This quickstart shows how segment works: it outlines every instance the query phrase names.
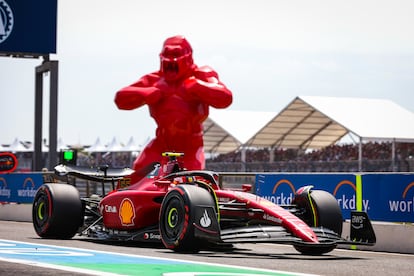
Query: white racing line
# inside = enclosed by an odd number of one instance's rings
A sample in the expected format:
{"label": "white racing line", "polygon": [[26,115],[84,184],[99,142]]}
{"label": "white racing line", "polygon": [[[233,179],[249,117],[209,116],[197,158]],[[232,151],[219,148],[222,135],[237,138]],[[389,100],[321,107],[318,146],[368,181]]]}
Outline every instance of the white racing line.
{"label": "white racing line", "polygon": [[[162,276],[266,276],[266,274],[253,274],[235,273],[215,272],[173,272],[169,273],[163,273]],[[297,275],[310,275],[308,274],[294,274]]]}
{"label": "white racing line", "polygon": [[[261,274],[222,272],[168,272],[159,274],[163,276],[259,276],[274,275],[278,273],[285,275],[300,276],[313,276],[316,274],[309,274],[263,269],[231,265],[219,264],[203,262],[189,261],[185,261],[177,259],[157,257],[150,257],[139,255],[85,249],[81,249],[59,246],[48,245],[8,240],[0,240],[0,253],[17,256],[27,255],[48,256],[89,257],[94,255],[94,253],[105,254],[111,254],[121,256],[126,256],[134,258],[154,259],[172,261],[187,264],[189,263],[194,264],[233,268],[244,270],[255,270],[262,273]],[[10,262],[15,263],[59,270],[78,273],[82,273],[91,275],[114,276],[120,276],[125,274],[111,273],[67,266],[46,263],[32,260],[28,260],[13,258],[8,258],[0,257],[0,261]],[[15,248],[19,244],[25,244],[38,247],[25,247]]]}
{"label": "white racing line", "polygon": [[39,262],[18,259],[8,258],[4,258],[0,257],[0,261],[16,263],[20,264],[33,266],[38,267],[53,269],[65,271],[70,272],[80,273],[101,276],[99,275],[106,276],[120,276],[120,274],[106,273],[106,272],[83,269],[66,266],[56,265]]}

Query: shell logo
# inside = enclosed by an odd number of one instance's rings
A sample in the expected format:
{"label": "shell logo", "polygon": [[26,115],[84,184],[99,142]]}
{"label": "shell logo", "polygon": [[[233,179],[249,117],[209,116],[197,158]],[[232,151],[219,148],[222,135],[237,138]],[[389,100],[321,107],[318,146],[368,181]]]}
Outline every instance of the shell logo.
{"label": "shell logo", "polygon": [[134,225],[134,221],[133,221],[135,217],[135,210],[134,206],[132,202],[129,198],[125,198],[121,203],[119,210],[119,217],[123,226],[132,226]]}

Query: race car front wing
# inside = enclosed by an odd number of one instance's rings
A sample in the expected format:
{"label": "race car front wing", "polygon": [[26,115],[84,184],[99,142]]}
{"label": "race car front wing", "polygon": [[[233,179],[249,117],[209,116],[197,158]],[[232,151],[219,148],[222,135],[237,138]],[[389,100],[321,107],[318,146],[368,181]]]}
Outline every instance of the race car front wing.
{"label": "race car front wing", "polygon": [[350,237],[346,238],[343,238],[332,230],[321,227],[313,227],[311,228],[318,238],[319,243],[312,243],[306,242],[290,233],[283,226],[256,225],[232,228],[222,229],[220,233],[220,238],[223,243],[283,243],[296,245],[317,246],[324,246],[332,244],[368,245],[374,245],[376,242],[376,237],[371,223],[366,213],[357,211],[352,211],[351,214],[350,233]]}

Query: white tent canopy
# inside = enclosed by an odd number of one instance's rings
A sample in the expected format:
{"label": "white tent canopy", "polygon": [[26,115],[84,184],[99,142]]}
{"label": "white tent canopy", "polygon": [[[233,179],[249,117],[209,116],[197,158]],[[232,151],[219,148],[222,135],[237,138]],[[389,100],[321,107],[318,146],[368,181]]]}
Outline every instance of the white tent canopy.
{"label": "white tent canopy", "polygon": [[414,113],[407,110],[389,100],[377,99],[334,97],[298,96],[277,114],[270,112],[239,112],[223,110],[211,110],[209,118],[204,122],[204,143],[205,151],[211,153],[226,153],[242,148],[242,161],[245,157],[243,150],[249,147],[268,148],[319,149],[335,144],[345,136],[357,137],[359,145],[359,168],[362,169],[362,143],[366,141],[385,141],[392,142],[392,160],[395,161],[395,142],[414,143]]}
{"label": "white tent canopy", "polygon": [[[57,145],[57,150],[58,152],[69,149],[70,148],[66,145],[64,143],[61,137],[60,139],[59,137]],[[49,152],[49,146],[42,143],[42,152]],[[31,142],[28,148],[29,151],[32,152],[34,151],[34,146]]]}
{"label": "white tent canopy", "polygon": [[350,133],[360,138],[361,141],[365,140],[405,142],[414,142],[414,127],[414,114],[389,100],[379,99],[328,97],[301,96],[296,98],[264,127],[261,131],[255,134],[247,143],[248,145],[289,148],[308,148],[319,149],[334,144],[344,136]]}
{"label": "white tent canopy", "polygon": [[131,136],[129,140],[125,146],[123,147],[123,151],[128,152],[139,152],[141,150],[141,146],[137,144],[132,136]]}
{"label": "white tent canopy", "polygon": [[414,126],[414,113],[403,108],[390,100],[382,99],[346,98],[320,97],[300,97],[310,105],[315,107],[322,113],[336,121],[352,133],[364,140],[378,140],[402,142],[414,142],[414,128],[409,126]]}
{"label": "white tent canopy", "polygon": [[109,145],[107,146],[106,151],[111,152],[122,152],[124,151],[123,147],[124,148],[122,144],[119,142],[118,141],[116,137],[113,137],[113,138]]}
{"label": "white tent canopy", "polygon": [[211,109],[208,119],[203,123],[204,131],[204,150],[209,153],[225,153],[233,151],[246,144],[246,142],[270,121],[277,113],[273,112],[240,111]]}
{"label": "white tent canopy", "polygon": [[92,146],[84,150],[87,152],[106,152],[107,150],[107,148],[103,145],[102,144],[100,138],[98,137],[95,142]]}
{"label": "white tent canopy", "polygon": [[254,147],[309,149],[320,149],[334,144],[346,135],[359,137],[359,165],[361,171],[362,163],[362,141],[388,141],[393,143],[392,157],[395,161],[395,142],[405,142],[414,143],[414,113],[407,110],[389,100],[383,99],[375,99],[334,97],[298,96],[278,114],[270,112],[239,112],[219,110],[212,110],[209,117],[204,124],[204,131],[205,151],[213,153],[227,153],[241,148]]}
{"label": "white tent canopy", "polygon": [[59,138],[58,141],[57,145],[57,149],[58,151],[67,150],[70,148],[64,143],[62,138]]}
{"label": "white tent canopy", "polygon": [[11,145],[8,148],[9,151],[12,152],[30,152],[34,150],[25,147],[18,138],[15,138]]}

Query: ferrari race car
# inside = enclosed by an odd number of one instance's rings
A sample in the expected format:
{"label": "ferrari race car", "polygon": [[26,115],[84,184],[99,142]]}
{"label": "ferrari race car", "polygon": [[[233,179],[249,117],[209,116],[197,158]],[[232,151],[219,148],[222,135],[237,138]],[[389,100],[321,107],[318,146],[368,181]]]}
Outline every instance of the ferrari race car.
{"label": "ferrari race car", "polygon": [[[77,234],[93,239],[116,241],[161,242],[168,248],[178,252],[196,252],[208,246],[218,246],[237,243],[280,243],[293,245],[296,250],[304,254],[319,255],[332,251],[339,244],[373,245],[377,241],[369,218],[365,212],[352,211],[350,223],[350,238],[341,238],[343,222],[341,210],[334,196],[325,191],[312,189],[312,185],[298,189],[290,205],[277,205],[250,192],[251,186],[245,184],[241,190],[223,189],[219,184],[219,176],[216,172],[201,170],[193,171],[185,169],[180,159],[181,153],[163,153],[163,164],[155,163],[147,168],[148,175],[136,184],[124,185],[133,171],[129,169],[111,169],[106,166],[95,169],[89,169],[59,165],[55,167],[55,172],[60,175],[69,175],[102,183],[102,194],[81,199],[78,189],[72,185],[60,183],[46,183],[41,186],[35,195],[32,212],[34,229],[41,238],[69,239]],[[105,182],[112,182],[113,189],[105,195]]]}

